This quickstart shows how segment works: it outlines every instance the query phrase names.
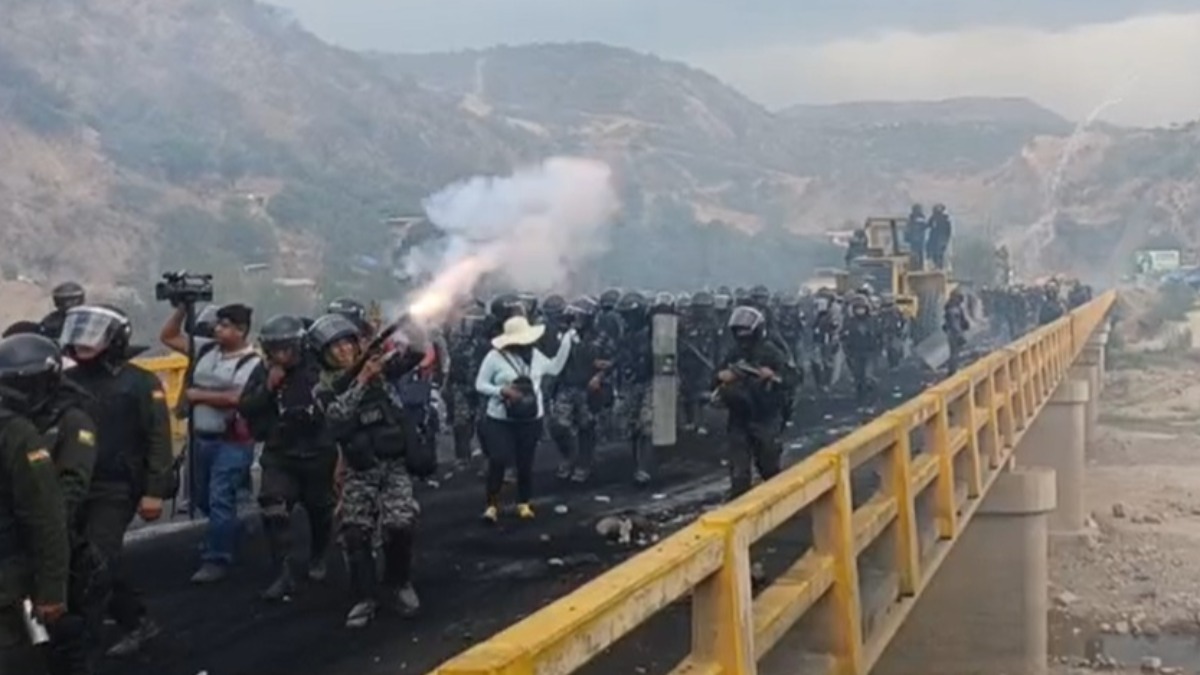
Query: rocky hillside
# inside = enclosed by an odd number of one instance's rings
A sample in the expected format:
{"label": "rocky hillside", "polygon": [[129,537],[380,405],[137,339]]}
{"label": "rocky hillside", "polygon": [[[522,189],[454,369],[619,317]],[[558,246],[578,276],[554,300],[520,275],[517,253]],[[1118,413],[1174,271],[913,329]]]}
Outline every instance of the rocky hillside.
{"label": "rocky hillside", "polygon": [[389,293],[384,217],[417,211],[421,197],[450,180],[563,151],[606,158],[617,169],[626,208],[611,251],[594,278],[672,285],[713,279],[791,283],[805,265],[837,260],[837,254],[808,237],[876,213],[903,211],[913,201],[949,203],[963,230],[982,228],[1020,242],[1099,241],[1107,247],[1137,245],[1145,232],[1166,232],[1196,245],[1197,130],[1132,131],[1111,129],[1071,137],[1072,124],[1025,100],[963,99],[932,104],[880,103],[797,107],[774,114],[699,69],[597,44],[540,45],[432,55],[361,55],[326,45],[277,11],[248,0],[7,0],[0,28],[0,224],[6,236],[0,255],[7,305],[65,277],[77,277],[136,306],[163,267],[216,271],[224,289],[265,303],[312,302],[270,282],[275,278],[310,278],[327,292]]}

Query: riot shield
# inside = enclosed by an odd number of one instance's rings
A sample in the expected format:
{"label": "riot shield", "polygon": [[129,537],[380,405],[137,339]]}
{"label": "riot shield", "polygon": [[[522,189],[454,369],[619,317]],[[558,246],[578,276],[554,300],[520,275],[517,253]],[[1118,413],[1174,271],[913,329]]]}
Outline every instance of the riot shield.
{"label": "riot shield", "polygon": [[677,351],[677,337],[678,317],[672,312],[659,312],[652,316],[652,348],[654,371],[652,386],[652,442],[654,446],[670,446],[676,444],[678,389]]}

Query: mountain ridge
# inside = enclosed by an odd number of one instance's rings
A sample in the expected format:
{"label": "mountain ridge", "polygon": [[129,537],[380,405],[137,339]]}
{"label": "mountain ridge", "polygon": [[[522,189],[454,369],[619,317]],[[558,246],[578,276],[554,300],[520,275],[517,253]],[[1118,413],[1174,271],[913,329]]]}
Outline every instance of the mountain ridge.
{"label": "mountain ridge", "polygon": [[1130,246],[1137,236],[1121,223],[1142,222],[1147,235],[1169,231],[1189,245],[1200,244],[1196,229],[1195,129],[1133,130],[1099,126],[1072,137],[1074,124],[1025,99],[956,99],[940,102],[862,102],[771,111],[704,71],[682,63],[596,43],[531,45],[428,55],[362,54],[325,44],[282,13],[250,0],[12,0],[0,27],[0,161],[0,219],[12,244],[0,250],[4,280],[29,279],[44,288],[72,275],[140,307],[160,269],[203,268],[218,273],[222,291],[276,307],[311,307],[314,297],[298,296],[244,270],[266,262],[274,277],[311,278],[324,294],[394,295],[395,285],[377,254],[391,245],[385,218],[418,210],[423,197],[449,182],[482,173],[498,173],[555,154],[582,154],[613,165],[625,208],[609,254],[597,265],[596,280],[624,279],[639,285],[696,284],[722,274],[729,282],[795,284],[805,267],[837,260],[823,234],[873,214],[904,212],[913,201],[947,203],[963,233],[983,231],[1014,239],[1031,228],[1102,234],[1114,246]]}

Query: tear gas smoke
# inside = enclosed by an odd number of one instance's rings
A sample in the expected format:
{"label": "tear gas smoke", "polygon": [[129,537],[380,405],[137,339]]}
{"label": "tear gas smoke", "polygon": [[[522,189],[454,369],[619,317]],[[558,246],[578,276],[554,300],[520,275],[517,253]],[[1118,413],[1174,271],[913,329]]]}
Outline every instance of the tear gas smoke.
{"label": "tear gas smoke", "polygon": [[536,166],[520,168],[508,177],[479,176],[451,185],[425,199],[424,211],[443,236],[434,244],[413,249],[404,261],[407,273],[428,280],[404,302],[412,322],[427,328],[439,324],[487,278],[510,288],[533,292],[561,291],[573,272],[607,248],[607,229],[621,206],[612,182],[611,168],[603,162],[573,157],[553,157]]}

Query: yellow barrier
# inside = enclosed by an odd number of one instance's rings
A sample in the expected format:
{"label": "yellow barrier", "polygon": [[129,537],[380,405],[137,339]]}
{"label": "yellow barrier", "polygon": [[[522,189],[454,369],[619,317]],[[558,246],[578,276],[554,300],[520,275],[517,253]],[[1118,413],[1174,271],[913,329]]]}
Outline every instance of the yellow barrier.
{"label": "yellow barrier", "polygon": [[[182,392],[184,378],[188,364],[188,360],[185,356],[177,354],[137,359],[133,363],[155,373],[163,384],[168,404],[173,412]],[[182,440],[186,434],[186,425],[184,421],[177,419],[172,413],[172,435],[177,440]]]}
{"label": "yellow barrier", "polygon": [[[1112,306],[1116,296],[1111,291],[1068,315],[993,353],[793,467],[543,609],[436,668],[435,675],[561,675],[575,671],[666,606],[690,593],[692,600],[691,652],[671,675],[751,675],[757,662],[805,615],[817,608],[827,636],[819,647],[833,659],[832,674],[857,675],[870,671],[1001,471],[1011,463],[1014,448]],[[806,508],[811,508],[814,536],[813,548],[756,597],[751,592],[749,546]],[[860,601],[858,556],[894,524],[894,565],[900,587],[883,619],[866,635]],[[852,508],[850,471],[873,459],[883,467],[882,486],[873,498],[856,509]],[[923,556],[919,544],[916,499],[927,488],[932,488],[937,543]],[[912,453],[911,433],[919,433],[921,453]],[[956,495],[956,479],[966,484],[966,500]]]}

